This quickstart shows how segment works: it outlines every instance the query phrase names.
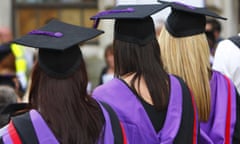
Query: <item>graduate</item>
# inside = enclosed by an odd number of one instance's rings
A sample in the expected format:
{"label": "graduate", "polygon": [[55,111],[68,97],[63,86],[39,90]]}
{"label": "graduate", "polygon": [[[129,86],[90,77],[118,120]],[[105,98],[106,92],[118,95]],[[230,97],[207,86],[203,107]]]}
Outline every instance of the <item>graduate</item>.
{"label": "graduate", "polygon": [[157,39],[153,21],[150,15],[155,13],[168,6],[166,5],[120,5],[108,11],[101,12],[91,18],[97,24],[100,19],[115,19],[114,34],[114,44],[115,78],[107,83],[96,88],[93,92],[94,98],[106,102],[114,109],[123,125],[127,138],[129,144],[161,144],[165,143],[186,144],[197,144],[198,136],[197,114],[195,104],[187,85],[178,77],[168,74],[164,69],[161,60],[159,45]]}
{"label": "graduate", "polygon": [[23,100],[23,96],[25,91],[24,90],[18,77],[16,74],[15,58],[14,55],[11,50],[10,43],[5,43],[0,46],[0,85],[7,85],[14,88],[14,89],[18,95],[19,96],[18,99],[19,102]]}
{"label": "graduate", "polygon": [[210,56],[209,48],[205,33],[206,16],[223,19],[225,19],[212,12],[205,8],[197,8],[180,3],[172,2],[170,4],[172,11],[166,20],[165,27],[163,28],[158,40],[161,45],[161,53],[164,66],[168,72],[182,77],[189,86],[192,91],[195,98],[198,110],[200,125],[200,144],[231,144],[240,143],[240,129],[239,125],[240,121],[239,116],[239,97],[233,83],[225,76],[219,72],[215,71],[210,68],[209,56]]}
{"label": "graduate", "polygon": [[0,74],[12,74],[12,75],[16,73],[15,59],[14,55],[11,50],[10,43],[7,43],[0,45]]}
{"label": "graduate", "polygon": [[239,94],[240,92],[240,63],[239,65],[240,57],[240,32],[238,35],[232,36],[231,37],[220,42],[219,43],[216,49],[216,51],[213,65],[213,69],[214,69],[221,72],[230,78],[234,83],[238,91]]}
{"label": "graduate", "polygon": [[26,35],[13,41],[15,43],[26,46],[38,48],[38,59],[34,67],[32,75],[32,83],[30,89],[29,103],[31,109],[26,113],[12,117],[10,123],[2,129],[0,131],[1,138],[0,143],[9,144],[11,143],[16,144],[24,143],[25,144],[82,144],[103,144],[124,143],[124,137],[120,122],[111,108],[105,103],[98,102],[87,94],[87,82],[88,82],[86,69],[82,54],[78,45],[78,44],[93,38],[101,34],[103,32],[98,30],[71,25],[57,20],[53,20],[41,28],[30,32]]}

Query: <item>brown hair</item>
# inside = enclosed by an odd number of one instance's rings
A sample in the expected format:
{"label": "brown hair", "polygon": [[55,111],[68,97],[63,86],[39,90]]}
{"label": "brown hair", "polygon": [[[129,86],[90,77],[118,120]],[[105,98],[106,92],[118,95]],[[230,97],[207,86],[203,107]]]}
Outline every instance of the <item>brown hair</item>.
{"label": "brown hair", "polygon": [[95,144],[99,138],[102,127],[104,122],[101,110],[99,106],[96,101],[87,94],[87,85],[88,81],[87,74],[84,61],[81,58],[80,67],[74,74],[67,78],[61,79],[50,77],[40,68],[38,62],[34,67],[32,75],[32,82],[30,90],[30,95],[29,100],[33,108],[39,110],[42,115],[54,133],[59,142],[63,144],[68,144],[72,143],[77,144],[81,144],[85,143],[90,144]]}
{"label": "brown hair", "polygon": [[148,44],[144,45],[140,45],[132,43],[116,40],[114,42],[114,51],[115,71],[115,75],[118,77],[122,76],[126,74],[134,74],[134,78],[130,81],[131,85],[130,85],[136,92],[135,82],[138,82],[138,90],[140,86],[139,83],[142,77],[145,81],[153,102],[154,106],[157,110],[163,110],[167,108],[169,97],[169,79],[168,74],[164,71],[162,62],[158,60],[160,60],[160,50],[159,45],[155,37]]}

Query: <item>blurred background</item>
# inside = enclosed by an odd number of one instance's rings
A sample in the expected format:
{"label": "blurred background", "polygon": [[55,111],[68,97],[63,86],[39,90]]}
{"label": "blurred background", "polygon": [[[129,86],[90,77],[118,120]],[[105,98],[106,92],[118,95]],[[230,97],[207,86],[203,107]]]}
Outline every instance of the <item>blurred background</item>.
{"label": "blurred background", "polygon": [[[0,27],[7,27],[12,31],[14,39],[27,33],[32,30],[40,27],[53,18],[56,18],[65,22],[77,25],[88,27],[92,27],[92,22],[89,18],[93,15],[100,11],[108,9],[116,5],[121,4],[138,4],[157,3],[156,0],[1,0],[0,9]],[[105,20],[100,23],[99,28],[105,30],[105,34],[95,39],[88,42],[81,47],[86,61],[89,75],[89,86],[90,92],[99,82],[99,78],[101,71],[105,64],[104,55],[104,51],[107,46],[112,42],[112,38],[113,20]],[[212,10],[221,15],[229,19],[226,21],[220,21],[222,26],[221,37],[225,38],[237,34],[240,30],[240,1],[238,0],[184,0],[185,3],[201,7],[207,7]],[[163,11],[153,16],[157,28],[162,24],[166,18],[170,10],[167,9]]]}

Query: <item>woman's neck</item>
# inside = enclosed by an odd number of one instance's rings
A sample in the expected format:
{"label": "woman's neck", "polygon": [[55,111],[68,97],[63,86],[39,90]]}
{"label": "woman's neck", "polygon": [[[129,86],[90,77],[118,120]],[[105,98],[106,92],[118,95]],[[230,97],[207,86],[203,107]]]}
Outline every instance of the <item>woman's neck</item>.
{"label": "woman's neck", "polygon": [[135,75],[135,73],[130,73],[132,74],[126,74],[122,76],[121,75],[121,79],[125,81],[128,85],[129,86],[132,88],[135,87],[136,92],[140,98],[144,99],[143,100],[151,105],[153,105],[152,99],[148,89],[145,81],[143,77],[142,76],[135,81],[132,87],[131,82]]}

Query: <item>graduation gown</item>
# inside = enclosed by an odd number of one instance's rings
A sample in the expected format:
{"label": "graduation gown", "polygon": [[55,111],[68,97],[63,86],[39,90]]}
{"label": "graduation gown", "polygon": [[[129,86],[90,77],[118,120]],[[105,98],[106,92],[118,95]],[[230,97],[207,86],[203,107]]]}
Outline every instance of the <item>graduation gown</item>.
{"label": "graduation gown", "polygon": [[201,131],[201,135],[200,140],[201,144],[230,144],[239,143],[240,141],[240,129],[239,125],[240,121],[239,116],[239,96],[237,96],[237,92],[233,84],[227,77],[216,71],[213,71],[212,76],[210,83],[211,89],[211,108],[210,117],[208,121],[206,122],[201,122],[200,125]]}
{"label": "graduation gown", "polygon": [[[0,144],[59,144],[59,142],[56,138],[53,133],[50,129],[47,124],[39,113],[35,110],[30,110],[30,111],[24,114],[16,116],[17,117],[12,118],[12,119],[9,124],[0,130]],[[107,104],[98,102],[102,110],[105,121],[100,137],[97,143],[100,144],[112,144],[116,143],[120,144],[123,143],[123,144],[127,141],[125,140],[124,139],[124,131],[121,126],[117,118],[114,114],[112,110]],[[112,124],[114,120],[115,124]]]}
{"label": "graduation gown", "polygon": [[196,144],[198,139],[198,127],[196,107],[193,99],[187,87],[183,82],[183,81],[173,76],[170,76],[170,96],[168,105],[167,112],[163,126],[159,132],[156,132],[150,120],[146,111],[140,101],[137,97],[129,88],[124,82],[119,79],[115,78],[109,82],[96,88],[93,93],[93,97],[101,101],[107,102],[114,110],[118,116],[125,130],[127,138],[127,142],[130,144],[160,144],[183,143],[188,144],[192,143]]}

